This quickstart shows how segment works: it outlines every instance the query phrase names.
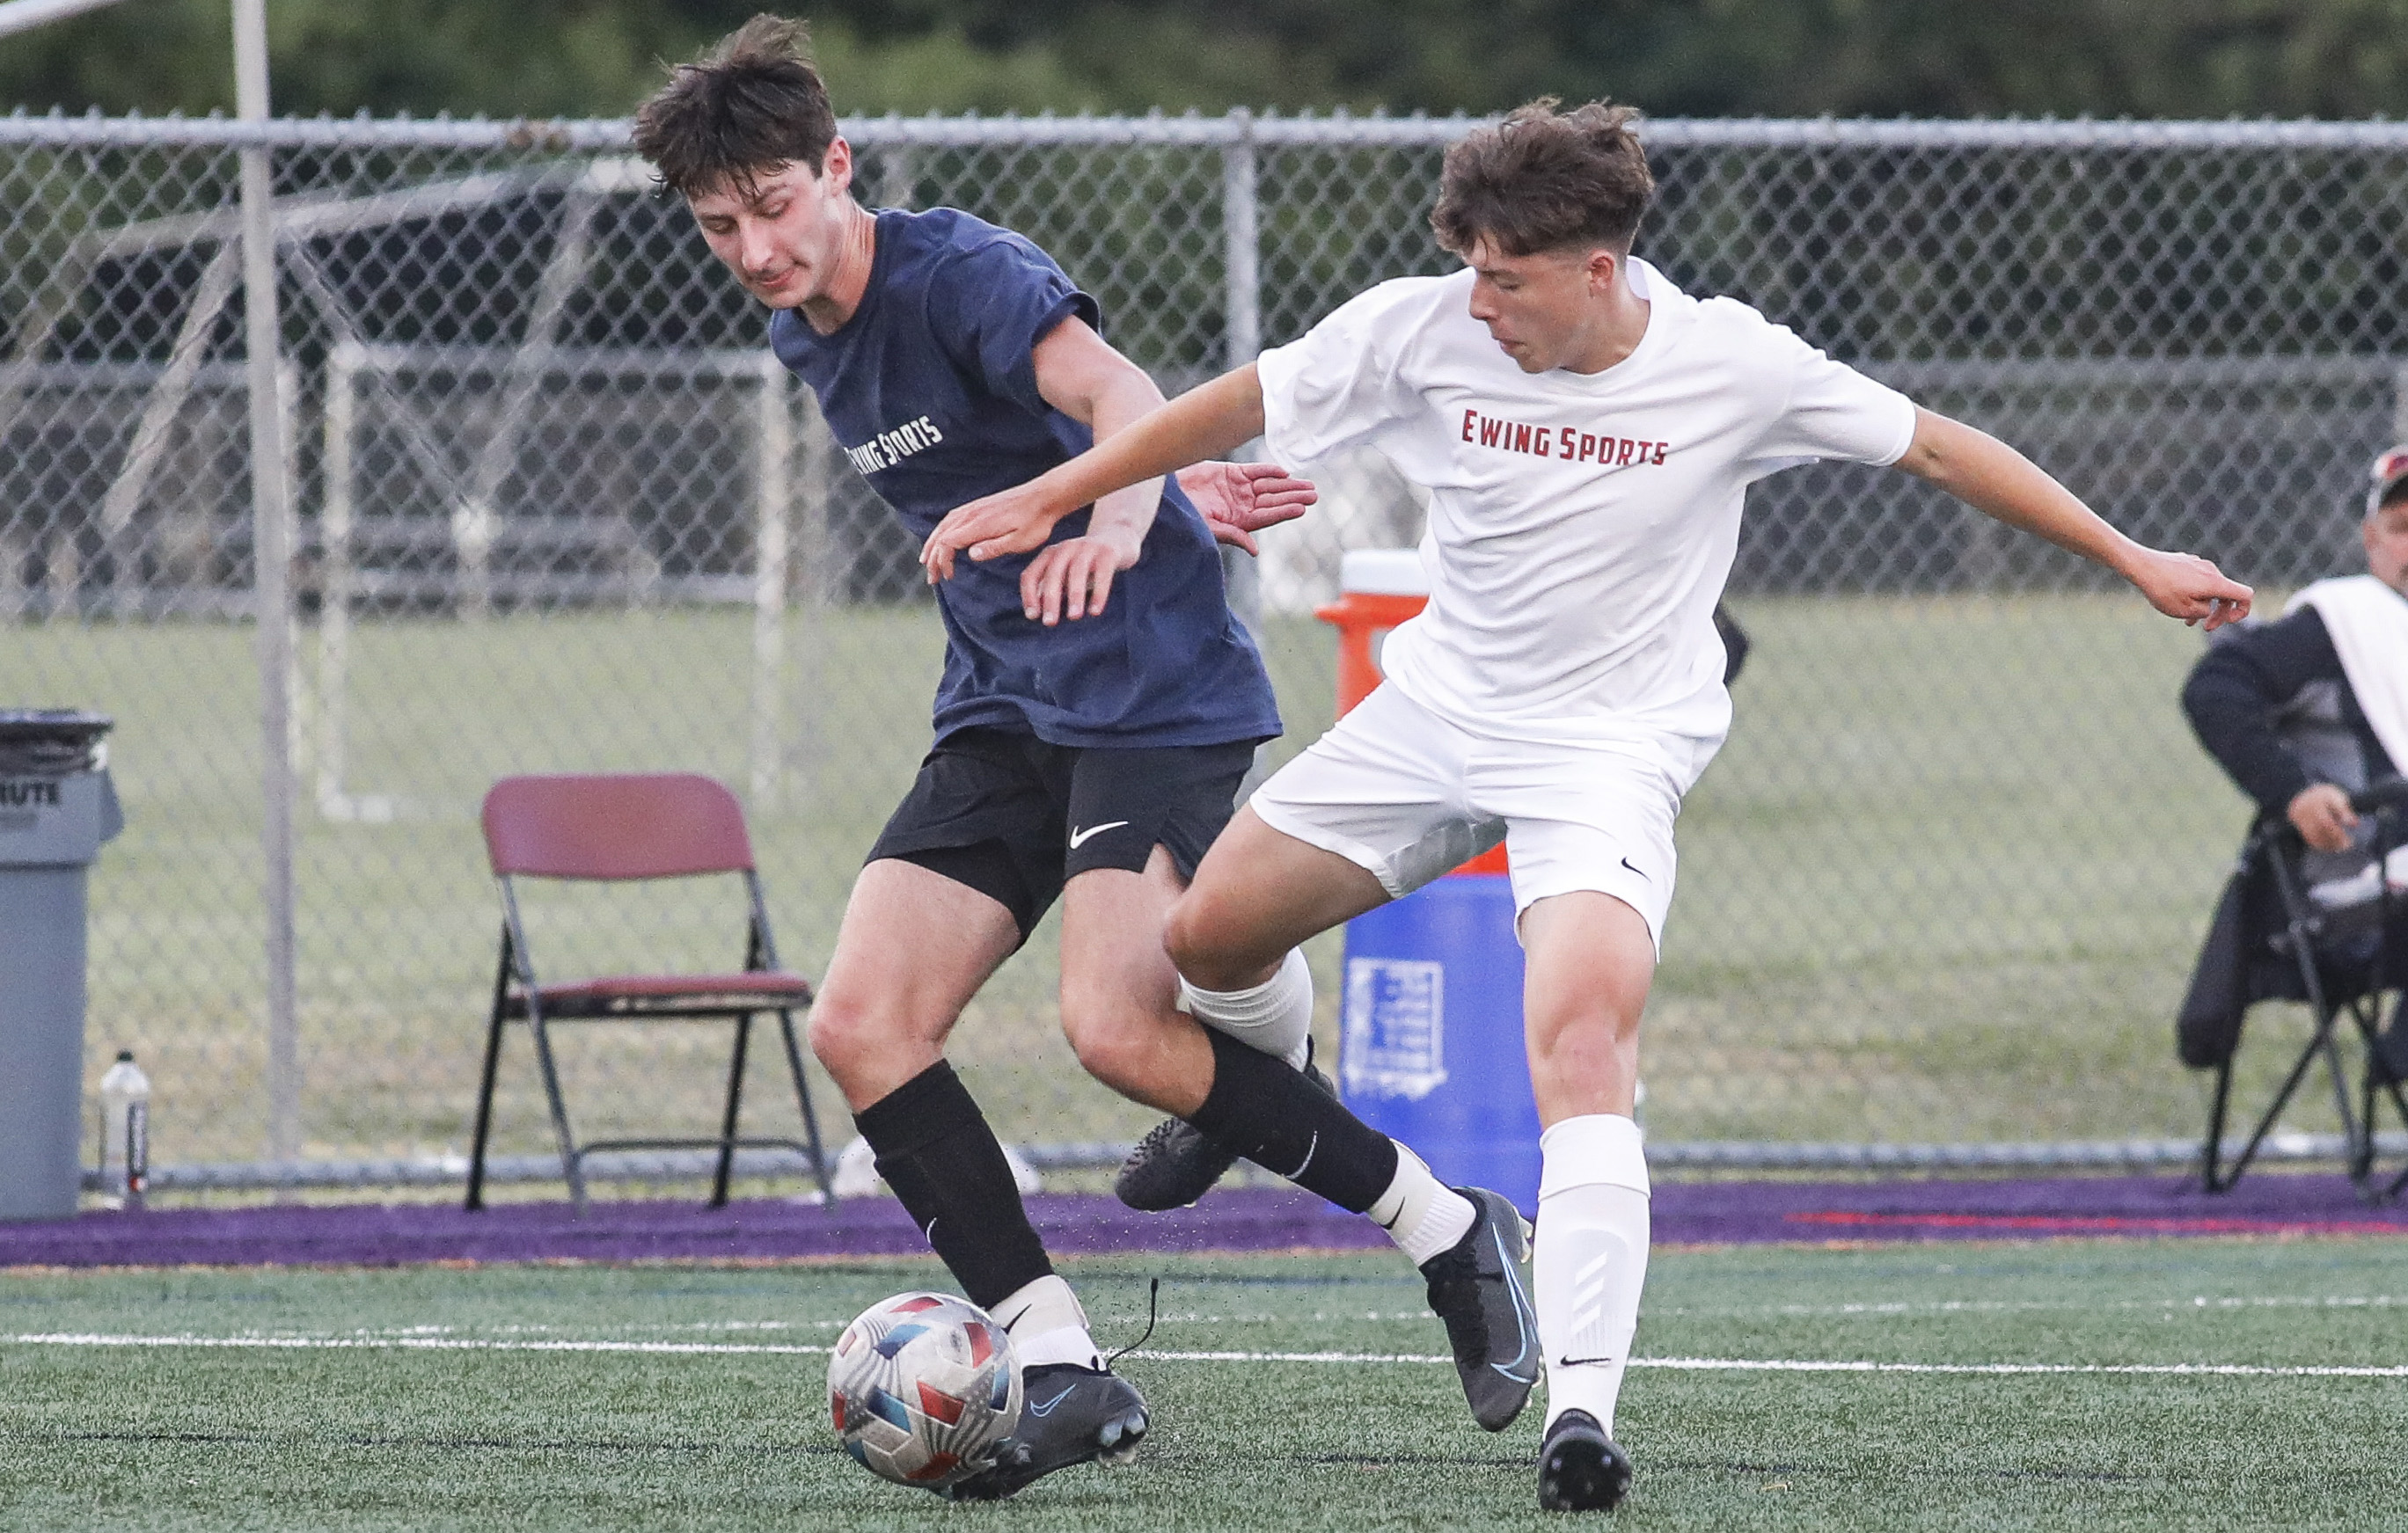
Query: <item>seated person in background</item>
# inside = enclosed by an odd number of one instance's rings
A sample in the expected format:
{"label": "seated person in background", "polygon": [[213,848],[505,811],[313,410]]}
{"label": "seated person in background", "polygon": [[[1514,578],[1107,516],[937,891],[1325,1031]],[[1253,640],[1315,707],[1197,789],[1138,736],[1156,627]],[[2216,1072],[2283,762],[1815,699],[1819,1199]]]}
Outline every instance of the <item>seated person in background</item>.
{"label": "seated person in background", "polygon": [[[2202,744],[2268,819],[2286,819],[2311,851],[2304,876],[2320,897],[2353,872],[2379,890],[2381,874],[2362,865],[2364,832],[2349,802],[2352,794],[2397,774],[2408,758],[2408,444],[2376,458],[2360,531],[2369,573],[2317,581],[2296,595],[2278,622],[2229,628],[2198,662],[2183,691],[2183,705]],[[2408,1035],[2396,1024],[2382,1039],[2383,1063],[2396,1078],[2408,1079]],[[2237,1035],[2236,996],[2199,1010],[2227,1013],[2222,1024]],[[2213,1063],[2214,1045],[2186,1042],[2186,1056],[2194,1066]],[[2394,883],[2408,876],[2408,850],[2391,858]]]}
{"label": "seated person in background", "polygon": [[2351,793],[2396,773],[2408,757],[2408,444],[2376,459],[2361,534],[2369,574],[2320,580],[2296,595],[2278,622],[2233,628],[2195,666],[2183,692],[2184,706],[2202,744],[2267,814],[2286,817],[2311,849],[2330,854],[2347,851],[2358,822],[2347,804]]}

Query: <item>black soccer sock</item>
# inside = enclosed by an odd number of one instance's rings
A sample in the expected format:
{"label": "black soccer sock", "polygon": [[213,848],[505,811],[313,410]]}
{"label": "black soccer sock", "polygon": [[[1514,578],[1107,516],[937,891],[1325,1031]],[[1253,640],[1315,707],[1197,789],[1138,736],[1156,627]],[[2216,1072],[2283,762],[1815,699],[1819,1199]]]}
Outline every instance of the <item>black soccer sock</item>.
{"label": "black soccer sock", "polygon": [[1003,1150],[978,1107],[947,1061],[940,1061],[855,1115],[855,1123],[874,1153],[877,1168],[974,1304],[989,1309],[1026,1284],[1053,1273],[1049,1256],[1030,1223]]}
{"label": "black soccer sock", "polygon": [[1270,1170],[1351,1211],[1366,1212],[1395,1179],[1399,1158],[1392,1139],[1365,1125],[1337,1100],[1283,1062],[1208,1027],[1204,1031],[1214,1055],[1214,1079],[1204,1101],[1189,1120],[1194,1126]]}

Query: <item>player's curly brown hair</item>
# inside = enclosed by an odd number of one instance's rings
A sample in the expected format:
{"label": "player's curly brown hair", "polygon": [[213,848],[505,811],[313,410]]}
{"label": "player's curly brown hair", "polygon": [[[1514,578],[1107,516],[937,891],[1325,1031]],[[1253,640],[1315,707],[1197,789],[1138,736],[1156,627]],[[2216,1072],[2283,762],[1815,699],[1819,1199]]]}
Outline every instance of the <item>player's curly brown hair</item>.
{"label": "player's curly brown hair", "polygon": [[1500,123],[1476,131],[1450,148],[1443,160],[1440,194],[1430,219],[1441,248],[1466,257],[1484,236],[1507,254],[1518,256],[1571,247],[1609,247],[1627,252],[1654,195],[1654,180],[1633,127],[1637,110],[1598,100],[1563,112],[1551,95],[1518,107]]}
{"label": "player's curly brown hair", "polygon": [[678,65],[666,85],[638,110],[633,147],[653,166],[662,187],[688,197],[730,187],[748,193],[760,178],[790,164],[807,165],[816,175],[837,133],[836,118],[824,82],[810,60],[808,27],[799,21],[760,13],[691,64]]}

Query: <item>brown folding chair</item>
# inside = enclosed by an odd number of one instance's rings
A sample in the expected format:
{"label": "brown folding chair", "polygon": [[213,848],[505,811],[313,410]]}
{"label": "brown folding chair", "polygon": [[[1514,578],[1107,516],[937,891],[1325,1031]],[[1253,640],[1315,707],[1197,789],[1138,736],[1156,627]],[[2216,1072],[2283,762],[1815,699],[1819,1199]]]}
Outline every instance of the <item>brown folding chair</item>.
{"label": "brown folding chair", "polygon": [[[496,1069],[506,1023],[519,1021],[529,1026],[566,1179],[579,1211],[586,1206],[583,1157],[597,1151],[715,1148],[719,1152],[710,1206],[725,1203],[736,1148],[788,1148],[807,1155],[824,1197],[833,1199],[833,1185],[792,1019],[812,1002],[812,989],[802,977],[780,968],[740,807],[726,787],[695,774],[514,776],[497,782],[482,803],[482,828],[504,909],[500,951],[480,1091],[466,1207],[480,1209]],[[513,881],[519,879],[619,881],[680,878],[709,874],[740,874],[749,897],[749,931],[742,971],[712,974],[632,974],[550,983],[538,981]],[[721,1131],[714,1139],[654,1139],[575,1141],[565,1107],[549,1029],[564,1022],[684,1020],[733,1019],[736,1025]],[[752,1020],[765,1011],[776,1014],[809,1142],[737,1136]]]}

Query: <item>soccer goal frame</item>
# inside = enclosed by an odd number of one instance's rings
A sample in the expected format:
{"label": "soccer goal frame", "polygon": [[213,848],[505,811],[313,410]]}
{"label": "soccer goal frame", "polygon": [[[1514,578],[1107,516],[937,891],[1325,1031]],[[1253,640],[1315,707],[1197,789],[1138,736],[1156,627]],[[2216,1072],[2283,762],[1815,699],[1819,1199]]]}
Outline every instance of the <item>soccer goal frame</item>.
{"label": "soccer goal frame", "polygon": [[[309,711],[308,752],[317,812],[337,823],[384,823],[410,812],[409,805],[351,781],[350,690],[358,617],[376,597],[365,554],[438,542],[452,560],[452,574],[423,577],[403,594],[450,608],[461,621],[478,621],[508,594],[581,604],[750,606],[748,787],[754,810],[775,805],[781,790],[788,623],[797,571],[797,511],[815,526],[825,496],[796,492],[825,478],[813,470],[820,433],[798,429],[792,378],[767,349],[672,351],[507,347],[397,347],[344,341],[329,352],[323,410],[323,500],[317,538],[322,574]],[[515,593],[501,588],[493,566],[495,546],[513,534],[566,546],[591,533],[574,518],[504,514],[497,502],[538,394],[597,383],[684,390],[698,384],[749,389],[752,567],[747,573],[666,580],[630,566],[615,578],[521,576]],[[429,480],[452,493],[448,518],[403,518],[364,509],[359,480],[364,402],[379,394],[392,433]],[[495,420],[464,476],[457,471],[433,426],[409,404],[406,380],[429,375],[487,385],[496,396]]]}

